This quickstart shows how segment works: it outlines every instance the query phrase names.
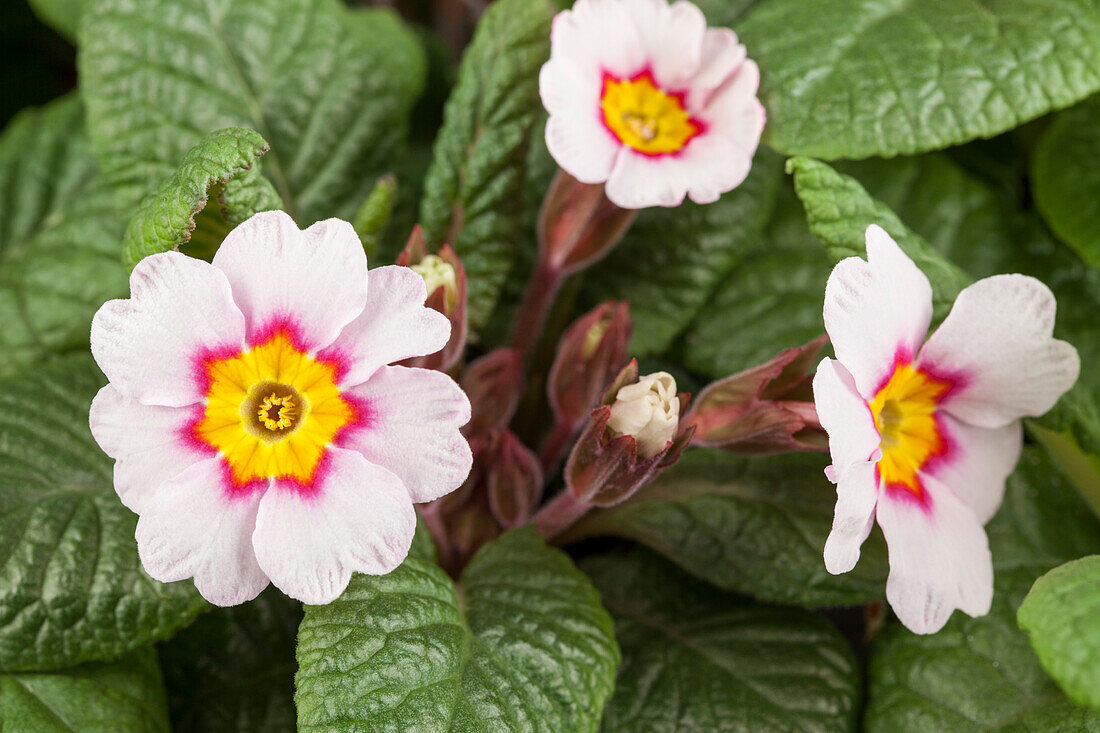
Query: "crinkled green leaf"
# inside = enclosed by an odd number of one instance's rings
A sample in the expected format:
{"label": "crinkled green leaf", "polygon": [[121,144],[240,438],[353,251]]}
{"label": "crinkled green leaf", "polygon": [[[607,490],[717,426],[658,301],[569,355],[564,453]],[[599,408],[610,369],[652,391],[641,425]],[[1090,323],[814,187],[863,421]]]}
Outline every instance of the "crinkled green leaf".
{"label": "crinkled green leaf", "polygon": [[71,668],[45,672],[0,672],[0,731],[17,733],[169,733],[164,691],[156,655],[152,648],[145,647],[112,662],[94,662]]}
{"label": "crinkled green leaf", "polygon": [[580,565],[593,578],[615,620],[615,633],[624,654],[614,693],[604,712],[603,733],[636,733],[640,731],[720,731],[724,733],[756,733],[763,731],[853,731],[861,700],[861,674],[847,642],[827,620],[804,610],[761,605],[690,578],[669,562],[643,549],[589,558]]}
{"label": "crinkled green leaf", "polygon": [[888,207],[871,197],[855,179],[841,174],[825,163],[807,158],[793,158],[787,162],[787,171],[793,174],[796,193],[803,203],[811,231],[824,244],[834,262],[850,256],[866,257],[865,232],[868,225],[877,224],[890,233],[902,249],[928,277],[932,285],[934,309],[938,317],[945,316],[958,292],[972,280],[969,276],[946,259],[904,224]]}
{"label": "crinkled green leaf", "polygon": [[87,348],[91,317],[102,302],[126,292],[126,277],[117,252],[125,220],[116,213],[112,194],[102,180],[83,131],[83,114],[79,100],[71,95],[40,108],[21,112],[0,137],[0,325],[0,377],[6,376],[49,355]]}
{"label": "crinkled green leaf", "polygon": [[689,450],[679,462],[625,503],[588,515],[566,534],[567,541],[606,534],[635,540],[668,557],[694,575],[717,586],[766,600],[814,607],[861,604],[883,597],[887,570],[885,544],[877,531],[865,543],[859,564],[853,572],[833,577],[824,569],[823,548],[831,526],[836,493],[822,473],[826,459],[813,455],[744,459],[705,449]]}
{"label": "crinkled green leaf", "polygon": [[714,291],[727,281],[736,262],[758,242],[772,209],[782,176],[781,163],[777,155],[764,148],[757,153],[752,170],[743,184],[710,205],[687,203],[675,208],[654,208],[643,211],[615,250],[586,276],[583,297],[591,306],[609,297],[629,301],[634,325],[631,353],[638,357],[661,352],[687,327]]}
{"label": "crinkled green leaf", "polygon": [[995,571],[995,594],[990,614],[974,620],[957,611],[940,633],[921,637],[894,623],[873,646],[870,664],[870,697],[864,725],[869,733],[1004,731],[1100,731],[1100,716],[1071,703],[1047,676],[1016,622],[1016,610],[1036,577],[1062,562],[1100,550],[1100,526],[1042,451],[1028,447],[1015,474],[1009,480],[1004,504],[987,528]]}
{"label": "crinkled green leaf", "polygon": [[739,253],[731,270],[721,281],[714,295],[699,312],[684,338],[682,358],[689,367],[712,378],[721,378],[766,361],[783,349],[804,344],[823,333],[822,304],[824,288],[831,266],[828,256],[808,229],[804,211],[789,182],[784,181],[780,187],[776,204],[766,228]]}
{"label": "crinkled green leaf", "polygon": [[88,0],[29,0],[29,4],[37,16],[45,23],[69,40],[75,40],[79,26],[81,16]]}
{"label": "crinkled green leaf", "polygon": [[390,222],[397,201],[398,189],[396,178],[392,175],[386,175],[379,179],[374,188],[361,205],[355,217],[353,225],[369,258],[377,251],[380,243],[380,235]]}
{"label": "crinkled green leaf", "polygon": [[855,5],[848,0],[815,0],[811,12],[804,0],[762,0],[736,28],[762,70],[761,99],[768,111],[767,142],[781,152],[830,159],[896,155],[939,149],[977,138],[995,135],[1055,109],[1072,105],[1100,88],[1100,6],[1092,0],[866,0]]}
{"label": "crinkled green leaf", "polygon": [[258,598],[243,605],[216,609],[202,615],[193,624],[160,647],[160,657],[167,689],[170,715],[175,733],[207,733],[213,731],[262,731],[266,733],[292,733],[297,729],[294,702],[295,646],[298,626],[302,616],[302,606],[270,586]]}
{"label": "crinkled green leaf", "polygon": [[303,226],[326,216],[351,218],[379,175],[400,159],[410,106],[422,87],[425,63],[422,49],[411,31],[389,10],[352,11],[336,0],[89,0],[81,27],[78,63],[93,150],[127,205],[133,205],[175,171],[184,154],[213,130],[234,126],[257,130],[273,149],[264,159],[263,172],[274,184],[288,212]]}
{"label": "crinkled green leaf", "polygon": [[1056,116],[1039,141],[1032,159],[1032,189],[1036,205],[1054,232],[1094,267],[1100,267],[1100,218],[1096,214],[1096,203],[1100,196],[1100,97],[1093,98]]}
{"label": "crinkled green leaf", "polygon": [[210,188],[217,187],[216,200],[220,208],[220,223],[223,229],[240,223],[256,212],[281,209],[281,200],[268,180],[261,176],[255,166],[258,158],[270,149],[266,142],[256,131],[239,128],[228,128],[211,133],[185,154],[178,170],[162,183],[144,201],[127,228],[123,242],[124,259],[131,268],[148,255],[177,249],[190,242],[197,225],[196,216],[207,207]]}
{"label": "crinkled green leaf", "polygon": [[104,381],[89,357],[68,357],[19,376],[0,381],[0,669],[40,670],[72,665],[94,659],[110,659],[153,640],[165,638],[190,622],[205,605],[189,580],[166,585],[152,579],[142,570],[134,537],[137,517],[121,504],[112,486],[112,463],[93,440],[88,427],[88,406]]}
{"label": "crinkled green leaf", "polygon": [[331,605],[307,607],[299,632],[297,690],[299,731],[367,730],[463,731],[511,730],[580,733],[597,730],[603,705],[611,692],[619,651],[613,637],[612,620],[600,604],[598,592],[563,552],[547,547],[531,528],[510,532],[481,549],[464,572],[459,587],[435,564],[429,541],[421,537],[404,563],[386,577],[354,576],[346,592]]}
{"label": "crinkled green leaf", "polygon": [[522,195],[529,143],[542,110],[538,94],[538,71],[549,56],[549,30],[553,9],[547,0],[497,0],[482,16],[473,40],[465,52],[456,85],[446,106],[443,125],[435,142],[433,162],[426,177],[420,215],[427,239],[435,246],[450,243],[462,259],[469,279],[469,318],[475,328],[484,324],[495,304],[512,261],[523,209],[517,204]]}
{"label": "crinkled green leaf", "polygon": [[1044,667],[1073,700],[1100,710],[1100,555],[1092,555],[1060,566],[1037,580],[1019,609],[1017,617],[1021,628],[1028,632],[1032,645]]}

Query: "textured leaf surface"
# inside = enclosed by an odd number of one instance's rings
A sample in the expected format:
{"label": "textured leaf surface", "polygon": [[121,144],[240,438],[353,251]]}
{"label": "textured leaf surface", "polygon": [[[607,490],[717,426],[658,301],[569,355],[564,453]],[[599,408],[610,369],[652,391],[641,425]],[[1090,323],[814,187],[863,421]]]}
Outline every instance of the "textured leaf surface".
{"label": "textured leaf surface", "polygon": [[167,689],[170,715],[175,733],[205,733],[213,731],[262,731],[266,733],[293,733],[296,729],[296,714],[294,705],[295,643],[302,610],[301,603],[288,598],[271,586],[253,601],[236,607],[215,609],[199,617],[193,624],[160,647],[160,657]]}
{"label": "textured leaf surface", "polygon": [[297,691],[299,731],[361,730],[470,731],[524,730],[551,733],[596,731],[604,704],[610,693],[620,653],[613,637],[612,622],[592,585],[564,553],[547,547],[531,528],[509,533],[480,550],[463,574],[460,590],[434,562],[428,541],[422,536],[402,566],[385,577],[354,576],[348,589],[334,604],[307,608],[299,633]]}
{"label": "textured leaf surface", "polygon": [[859,564],[853,572],[837,576],[827,574],[822,557],[825,540],[830,529],[836,494],[822,473],[826,460],[819,456],[786,456],[748,460],[698,448],[685,454],[681,461],[626,503],[589,515],[565,536],[569,539],[607,534],[635,540],[665,555],[693,574],[720,587],[767,600],[811,606],[856,605],[883,597],[887,570],[885,546],[877,531],[865,544]]}
{"label": "textured leaf surface", "polygon": [[[217,186],[216,202],[220,207],[220,225],[223,230],[242,222],[254,213],[281,208],[281,201],[271,185],[254,166],[258,158],[270,149],[266,142],[256,131],[239,128],[228,128],[211,133],[185,154],[178,170],[157,187],[145,200],[127,227],[123,242],[124,259],[131,268],[148,255],[178,249],[191,240],[197,225],[195,217],[207,207],[210,187]],[[211,211],[208,219],[218,216]]]}
{"label": "textured leaf surface", "polygon": [[732,269],[722,280],[710,301],[701,309],[684,338],[683,359],[689,367],[712,378],[721,378],[766,361],[783,349],[804,344],[823,333],[822,300],[825,285],[831,266],[828,256],[808,229],[804,211],[789,182],[785,180],[779,189],[776,205],[766,228],[737,255]]}
{"label": "textured leaf surface", "polygon": [[1053,231],[1093,266],[1100,267],[1100,219],[1097,215],[1096,203],[1100,198],[1100,98],[1095,97],[1058,115],[1044,133],[1035,150],[1032,162],[1033,191],[1036,204]]}
{"label": "textured leaf surface", "polygon": [[853,731],[861,697],[860,671],[848,645],[827,620],[803,610],[761,605],[690,578],[669,562],[643,549],[590,558],[581,565],[593,578],[615,620],[615,633],[624,654],[614,693],[604,713],[603,733],[671,733],[688,730],[712,733],[751,733],[782,730],[812,732]]}
{"label": "textured leaf surface", "polygon": [[336,0],[90,0],[82,23],[79,69],[93,147],[109,179],[131,206],[173,173],[186,152],[213,130],[234,126],[257,130],[273,147],[264,160],[264,173],[270,178],[289,212],[302,226],[335,215],[349,220],[377,178],[400,157],[410,107],[422,86],[425,63],[420,45],[394,13],[385,10],[351,11]]}
{"label": "textured leaf surface", "polygon": [[1100,555],[1092,555],[1060,566],[1038,579],[1018,611],[1019,625],[1030,634],[1031,642],[1044,667],[1074,700],[1100,710]]}
{"label": "textured leaf surface", "polygon": [[191,621],[205,605],[189,581],[165,585],[146,576],[140,565],[134,535],[137,517],[121,504],[112,487],[112,463],[93,441],[88,426],[88,408],[103,379],[89,357],[70,357],[25,375],[0,381],[0,669],[49,669],[95,659],[110,659],[153,640],[164,638]]}
{"label": "textured leaf surface", "polygon": [[728,280],[733,267],[757,242],[772,210],[782,177],[781,158],[769,150],[761,149],[757,154],[748,178],[741,186],[708,206],[688,203],[676,208],[653,208],[643,211],[615,250],[585,277],[584,299],[590,307],[608,298],[624,299],[630,303],[634,326],[631,353],[639,357],[662,352],[687,327],[715,290]]}
{"label": "textured leaf surface", "polygon": [[855,5],[848,0],[816,0],[809,18],[804,0],[765,0],[757,4],[736,29],[762,69],[761,99],[769,113],[766,141],[781,152],[832,159],[898,155],[937,149],[1005,131],[1054,109],[1065,108],[1100,88],[1100,6],[1092,0],[866,0]]}
{"label": "textured leaf surface", "polygon": [[83,131],[83,114],[79,100],[71,95],[40,108],[21,112],[0,137],[0,325],[0,378],[49,355],[86,348],[91,318],[101,303],[126,292],[126,275],[119,258],[119,243],[125,221],[116,213],[111,193],[101,178]]}
{"label": "textured leaf surface", "polygon": [[93,662],[72,668],[46,672],[0,672],[0,730],[21,733],[161,733],[169,732],[161,674],[153,648],[143,648],[112,662]]}
{"label": "textured leaf surface", "polygon": [[915,635],[894,623],[874,646],[870,664],[870,700],[864,724],[870,733],[890,733],[956,731],[1100,731],[1100,717],[1070,702],[1045,673],[1016,621],[1016,610],[1036,577],[1056,565],[1100,549],[1100,526],[1041,450],[1026,449],[1017,472],[1010,478],[1004,505],[987,528],[994,560],[995,592],[991,614],[974,620],[957,611],[942,632],[928,636]]}
{"label": "textured leaf surface", "polygon": [[451,244],[463,261],[469,280],[469,317],[474,328],[483,325],[494,306],[513,259],[522,212],[518,203],[522,195],[529,144],[542,107],[538,94],[538,71],[549,56],[549,30],[553,9],[548,0],[500,0],[489,7],[480,20],[476,34],[464,54],[457,83],[446,106],[444,121],[435,143],[433,161],[427,175],[419,217],[431,245]]}
{"label": "textured leaf surface", "polygon": [[809,158],[792,158],[786,166],[793,175],[796,193],[803,203],[811,231],[825,246],[834,262],[850,256],[866,257],[865,232],[868,225],[877,224],[890,233],[902,249],[927,276],[932,285],[934,306],[938,317],[945,316],[958,293],[972,278],[947,260],[904,224],[888,207],[872,198],[856,180],[837,172],[827,164]]}

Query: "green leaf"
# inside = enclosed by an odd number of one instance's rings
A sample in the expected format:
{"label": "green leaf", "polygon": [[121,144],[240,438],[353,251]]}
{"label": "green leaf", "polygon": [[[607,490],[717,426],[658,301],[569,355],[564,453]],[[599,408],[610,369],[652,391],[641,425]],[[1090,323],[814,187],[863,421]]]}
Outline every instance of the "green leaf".
{"label": "green leaf", "polygon": [[297,693],[299,731],[330,731],[335,728],[365,730],[470,731],[513,730],[580,733],[597,730],[603,706],[611,691],[620,652],[613,638],[612,620],[600,604],[598,593],[564,553],[547,547],[531,528],[510,532],[481,549],[464,572],[458,588],[434,562],[428,541],[422,537],[402,566],[385,577],[354,576],[345,594],[328,606],[308,607],[299,631]]}
{"label": "green leaf", "polygon": [[959,268],[948,261],[908,227],[886,206],[872,198],[855,179],[838,173],[827,164],[808,158],[793,158],[787,162],[787,171],[793,174],[796,193],[803,203],[811,231],[824,244],[834,262],[850,256],[866,257],[865,232],[868,225],[877,224],[887,231],[898,243],[901,248],[927,276],[932,286],[934,307],[938,318],[945,315],[960,290],[971,282],[971,278]]}
{"label": "green leaf", "polygon": [[823,333],[822,304],[825,283],[831,268],[829,258],[807,227],[805,213],[789,182],[785,181],[780,186],[775,207],[765,229],[739,253],[732,268],[707,304],[701,309],[684,338],[682,358],[689,367],[712,378],[722,378],[771,359],[782,349],[802,345]]}
{"label": "green leaf", "polygon": [[741,186],[708,206],[688,203],[676,208],[653,208],[643,211],[615,250],[586,276],[583,297],[590,307],[608,298],[628,300],[635,328],[630,353],[639,357],[662,352],[690,323],[716,288],[726,281],[739,258],[757,242],[772,210],[782,177],[781,159],[763,147],[757,154],[750,175]]}
{"label": "green leaf", "polygon": [[191,621],[205,605],[190,581],[166,584],[151,579],[141,568],[134,536],[137,517],[121,504],[112,485],[112,462],[96,445],[88,427],[88,411],[92,398],[104,381],[89,357],[71,357],[0,382],[0,669],[49,669],[95,659],[110,659],[153,640],[165,638]]}
{"label": "green leaf", "polygon": [[866,731],[885,733],[1006,730],[1069,731],[1100,731],[1100,716],[1072,704],[1048,678],[1016,621],[1016,609],[1037,576],[1065,561],[1100,550],[1100,526],[1040,449],[1026,448],[1016,473],[1010,478],[1004,504],[987,528],[994,562],[995,584],[993,607],[988,615],[974,620],[957,611],[942,632],[928,636],[915,635],[894,623],[874,645],[870,662],[870,699],[865,721]]}
{"label": "green leaf", "polygon": [[125,220],[117,215],[110,190],[102,180],[83,131],[83,114],[79,100],[71,95],[37,109],[22,111],[0,137],[0,324],[0,377],[7,376],[50,355],[86,349],[92,315],[103,301],[126,293],[126,277],[117,252]]}
{"label": "green leaf", "polygon": [[296,713],[294,705],[295,643],[302,612],[301,605],[270,586],[257,599],[239,606],[215,609],[199,617],[193,624],[159,647],[166,688],[174,733],[221,731],[262,731],[266,733],[293,733],[296,729]]}
{"label": "green leaf", "polygon": [[1036,205],[1054,232],[1094,267],[1100,267],[1100,223],[1095,215],[1095,204],[1100,194],[1100,124],[1097,120],[1100,113],[1100,97],[1093,97],[1084,103],[1057,115],[1041,137],[1032,157],[1032,189]]}
{"label": "green leaf", "polygon": [[374,188],[359,208],[354,220],[354,227],[368,256],[372,257],[379,247],[381,234],[387,227],[392,217],[397,200],[398,192],[397,179],[392,175],[387,175],[377,180]]}
{"label": "green leaf", "polygon": [[90,0],[83,19],[78,64],[94,152],[129,207],[175,171],[185,153],[213,130],[234,126],[254,129],[272,145],[263,165],[289,213],[302,225],[333,215],[350,219],[378,176],[400,159],[410,107],[422,87],[425,65],[422,48],[410,30],[389,10],[351,11],[335,0],[147,0]]}
{"label": "green leaf", "polygon": [[824,568],[823,547],[831,526],[836,494],[822,473],[826,459],[808,455],[745,459],[701,448],[688,451],[679,462],[627,502],[589,515],[565,535],[567,541],[606,534],[635,540],[675,561],[690,573],[721,588],[740,592],[765,600],[816,607],[865,603],[883,597],[887,570],[885,546],[877,531],[865,544],[859,564],[853,572],[833,577]]}
{"label": "green leaf", "polygon": [[163,686],[155,652],[147,646],[113,662],[95,662],[68,669],[46,672],[0,672],[0,730],[13,732],[54,733],[169,733]]}
{"label": "green leaf", "polygon": [[738,26],[738,33],[762,71],[761,99],[769,116],[765,141],[781,152],[830,159],[906,154],[942,148],[977,138],[995,135],[1055,109],[1068,106],[1100,89],[1100,10],[1094,0],[867,0],[854,7],[849,0],[817,0],[808,20],[804,0],[762,0]]}
{"label": "green leaf", "polygon": [[196,216],[207,207],[210,188],[217,187],[216,201],[219,205],[221,231],[212,244],[214,251],[229,227],[241,223],[254,213],[282,208],[279,196],[254,166],[258,158],[270,149],[266,142],[256,131],[239,128],[227,128],[209,134],[185,155],[178,170],[162,183],[144,201],[127,228],[123,242],[124,259],[131,269],[146,256],[177,249],[191,241],[197,227]]}
{"label": "green leaf", "polygon": [[1060,566],[1038,579],[1020,607],[1017,616],[1020,627],[1029,633],[1031,642],[1044,667],[1073,700],[1100,710],[1100,596],[1100,555],[1092,555]]}
{"label": "green leaf", "polygon": [[81,16],[88,0],[28,0],[32,9],[42,22],[51,27],[67,39],[75,41]]}
{"label": "green leaf", "polygon": [[804,610],[761,605],[687,577],[671,563],[643,549],[589,558],[580,566],[593,578],[615,620],[615,633],[624,654],[614,693],[604,712],[603,733],[686,730],[755,733],[759,731],[853,731],[861,699],[861,674],[848,644],[827,620]]}
{"label": "green leaf", "polygon": [[484,324],[493,308],[510,267],[523,210],[517,204],[522,195],[529,146],[541,109],[538,93],[538,71],[549,56],[549,30],[553,9],[547,0],[498,0],[483,13],[473,40],[465,52],[456,85],[446,106],[443,125],[435,142],[433,162],[427,175],[419,216],[430,245],[451,244],[461,258],[469,278],[469,319],[475,328]]}

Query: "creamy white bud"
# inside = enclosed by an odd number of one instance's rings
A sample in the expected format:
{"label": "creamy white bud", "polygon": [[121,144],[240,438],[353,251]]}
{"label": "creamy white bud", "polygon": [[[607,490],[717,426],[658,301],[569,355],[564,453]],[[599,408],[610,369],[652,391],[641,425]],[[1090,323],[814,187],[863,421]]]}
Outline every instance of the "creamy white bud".
{"label": "creamy white bud", "polygon": [[457,305],[458,291],[457,278],[455,268],[437,255],[427,255],[417,264],[411,265],[411,269],[418,273],[425,281],[428,295],[430,295],[440,286],[444,286],[444,302],[448,313],[452,312]]}
{"label": "creamy white bud", "polygon": [[608,426],[617,435],[635,436],[638,458],[647,459],[664,450],[675,435],[678,427],[680,403],[677,397],[675,379],[669,374],[662,371],[639,378],[638,382],[620,389],[612,406]]}

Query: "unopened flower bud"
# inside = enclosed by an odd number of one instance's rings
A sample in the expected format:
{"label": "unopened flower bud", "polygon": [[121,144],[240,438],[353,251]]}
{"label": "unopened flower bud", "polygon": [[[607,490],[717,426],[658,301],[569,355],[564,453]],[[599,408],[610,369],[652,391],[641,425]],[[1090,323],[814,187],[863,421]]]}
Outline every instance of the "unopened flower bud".
{"label": "unopened flower bud", "polygon": [[659,372],[639,378],[639,382],[620,388],[611,407],[608,428],[616,435],[633,436],[636,442],[638,458],[649,459],[669,446],[676,433],[679,423],[680,403],[677,395],[675,379],[667,372]]}
{"label": "unopened flower bud", "polygon": [[528,520],[541,495],[543,487],[543,475],[538,458],[509,430],[496,430],[490,435],[485,456],[488,500],[494,517],[506,529],[520,526]]}
{"label": "unopened flower bud", "polygon": [[603,184],[584,184],[563,171],[559,171],[546,195],[540,212],[539,223],[540,252],[547,266],[567,274],[583,269],[605,256],[620,240],[635,218],[636,210],[621,208],[607,199]]}
{"label": "unopened flower bud", "polygon": [[428,254],[426,241],[421,228],[418,224],[414,229],[405,247],[396,260],[397,265],[410,267],[425,279],[427,294],[426,305],[445,315],[451,323],[451,336],[446,346],[437,353],[404,361],[402,365],[449,371],[457,364],[465,349],[467,334],[467,282],[464,267],[452,248],[445,245],[435,254]]}
{"label": "unopened flower bud", "polygon": [[439,288],[443,288],[443,299],[445,307],[444,314],[448,315],[453,312],[457,306],[458,296],[457,276],[454,267],[437,255],[427,255],[418,263],[411,266],[425,281],[430,298]]}
{"label": "unopened flower bud", "polygon": [[573,323],[561,337],[547,383],[548,400],[558,422],[563,424],[570,435],[579,428],[593,407],[598,404],[607,385],[623,364],[632,329],[628,305],[624,302],[606,301]]}
{"label": "unopened flower bud", "polygon": [[695,428],[693,445],[721,449],[738,455],[758,455],[786,451],[827,449],[827,439],[818,420],[812,399],[811,382],[814,367],[828,338],[823,336],[800,347],[784,350],[768,362],[711,384],[704,389],[683,422]]}
{"label": "unopened flower bud", "polygon": [[472,407],[472,418],[463,431],[468,435],[478,435],[497,428],[503,428],[509,424],[516,410],[523,388],[522,354],[516,349],[501,347],[492,351],[469,364],[461,375],[460,384],[470,400]]}

